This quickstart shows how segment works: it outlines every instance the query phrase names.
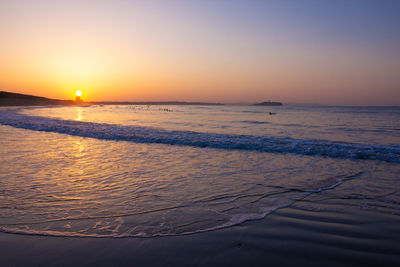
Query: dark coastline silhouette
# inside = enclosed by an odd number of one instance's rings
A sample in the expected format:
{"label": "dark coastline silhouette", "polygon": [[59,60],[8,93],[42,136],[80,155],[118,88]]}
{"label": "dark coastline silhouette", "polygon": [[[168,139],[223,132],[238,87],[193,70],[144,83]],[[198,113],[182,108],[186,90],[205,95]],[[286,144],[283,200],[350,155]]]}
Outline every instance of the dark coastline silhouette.
{"label": "dark coastline silhouette", "polygon": [[75,101],[71,100],[65,100],[51,99],[49,98],[30,95],[0,91],[0,106],[30,106],[53,105],[75,105],[76,103]]}
{"label": "dark coastline silhouette", "polygon": [[77,98],[75,101],[71,100],[62,100],[23,94],[1,91],[0,92],[0,106],[31,106],[54,105],[225,105],[221,103],[196,102],[174,101],[141,101],[137,102],[123,101],[96,101],[88,102],[84,101],[80,98]]}
{"label": "dark coastline silhouette", "polygon": [[[0,106],[31,106],[54,105],[225,105],[221,103],[205,102],[197,102],[175,101],[93,101],[89,102],[83,101],[80,97],[76,97],[76,100],[66,100],[54,99],[38,96],[16,93],[10,92],[0,91]],[[264,102],[252,104],[254,106],[280,106],[284,105],[280,102],[265,101],[267,102]]]}

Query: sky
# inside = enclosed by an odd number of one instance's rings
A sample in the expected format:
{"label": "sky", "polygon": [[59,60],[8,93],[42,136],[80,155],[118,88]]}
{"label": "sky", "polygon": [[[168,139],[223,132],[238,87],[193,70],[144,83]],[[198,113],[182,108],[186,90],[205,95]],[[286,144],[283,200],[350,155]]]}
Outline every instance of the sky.
{"label": "sky", "polygon": [[311,103],[331,105],[400,105],[400,0],[251,0],[155,1],[103,0],[89,1],[68,1],[0,0],[0,90],[31,94],[61,99],[73,99],[75,90],[81,90],[85,101],[198,101],[232,103],[241,102],[281,101],[287,103]]}

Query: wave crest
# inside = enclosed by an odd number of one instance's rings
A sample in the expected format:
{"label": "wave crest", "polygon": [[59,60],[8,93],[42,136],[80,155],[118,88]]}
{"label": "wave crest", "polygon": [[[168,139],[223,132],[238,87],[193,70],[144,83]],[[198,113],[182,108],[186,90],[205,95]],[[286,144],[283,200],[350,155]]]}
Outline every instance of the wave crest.
{"label": "wave crest", "polygon": [[323,140],[313,140],[262,136],[209,133],[204,133],[188,131],[170,131],[148,127],[130,126],[88,122],[83,122],[33,116],[24,115],[9,111],[0,114],[0,124],[31,130],[60,133],[74,136],[87,137],[105,140],[126,141],[140,143],[156,143],[172,145],[181,145],[197,147],[206,147],[220,149],[236,149],[275,153],[287,153],[305,155],[312,155],[336,158],[353,159],[379,160],[389,162],[400,163],[400,146],[396,145],[374,145],[338,142]]}

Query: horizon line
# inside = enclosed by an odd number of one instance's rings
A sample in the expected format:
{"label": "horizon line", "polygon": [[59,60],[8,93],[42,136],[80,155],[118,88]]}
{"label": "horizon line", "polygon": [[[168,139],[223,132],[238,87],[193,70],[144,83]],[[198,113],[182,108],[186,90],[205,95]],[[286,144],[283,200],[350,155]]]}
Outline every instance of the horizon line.
{"label": "horizon line", "polygon": [[[216,105],[253,105],[258,103],[267,102],[276,102],[281,103],[286,106],[313,106],[336,107],[400,107],[400,105],[376,105],[354,104],[324,104],[318,103],[296,102],[287,102],[267,100],[260,101],[256,102],[250,101],[220,101],[216,102],[210,101],[199,101],[177,100],[127,100],[97,100],[95,101],[83,100],[83,103],[89,104],[92,103],[99,104],[104,103],[113,104],[111,103],[120,104],[153,104],[162,103],[166,104],[171,103],[173,106],[173,103],[193,104]],[[44,100],[55,101],[61,101],[76,102],[72,99],[60,99],[50,98],[42,96],[25,94],[15,92],[7,91],[0,90],[0,93],[13,94],[23,96],[31,97],[40,98]],[[11,98],[10,96],[6,98]]]}

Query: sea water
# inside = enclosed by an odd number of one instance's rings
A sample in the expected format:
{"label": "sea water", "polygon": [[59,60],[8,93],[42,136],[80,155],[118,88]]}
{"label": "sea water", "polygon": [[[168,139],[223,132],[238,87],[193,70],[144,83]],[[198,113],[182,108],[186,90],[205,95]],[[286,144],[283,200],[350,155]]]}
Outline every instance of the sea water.
{"label": "sea water", "polygon": [[192,234],[232,227],[255,220],[267,219],[271,213],[298,203],[312,203],[303,207],[318,210],[319,200],[328,198],[340,200],[343,210],[348,206],[371,209],[377,214],[400,216],[400,107],[365,107],[249,106],[219,105],[214,106],[188,105],[171,106],[157,105],[94,105],[90,106],[1,108],[0,114],[0,232],[62,236],[99,237],[148,237]]}

